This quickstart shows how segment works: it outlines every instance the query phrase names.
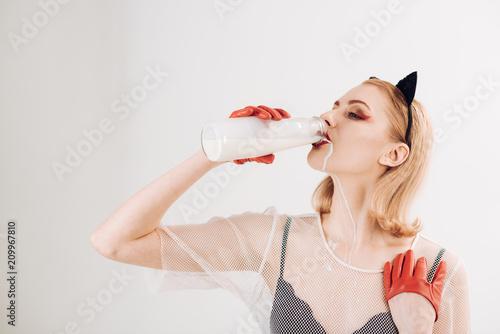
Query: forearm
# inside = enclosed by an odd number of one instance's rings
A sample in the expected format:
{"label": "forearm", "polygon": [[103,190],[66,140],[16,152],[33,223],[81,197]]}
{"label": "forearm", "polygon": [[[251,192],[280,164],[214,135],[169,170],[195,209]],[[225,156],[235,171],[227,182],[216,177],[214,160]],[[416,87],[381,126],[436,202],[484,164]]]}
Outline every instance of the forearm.
{"label": "forearm", "polygon": [[99,239],[106,239],[106,244],[118,245],[121,243],[135,240],[153,231],[159,224],[162,218],[173,203],[188,189],[205,174],[212,169],[224,163],[225,162],[213,162],[207,159],[201,150],[160,177],[135,194],[119,207],[93,234],[94,237],[98,236]]}

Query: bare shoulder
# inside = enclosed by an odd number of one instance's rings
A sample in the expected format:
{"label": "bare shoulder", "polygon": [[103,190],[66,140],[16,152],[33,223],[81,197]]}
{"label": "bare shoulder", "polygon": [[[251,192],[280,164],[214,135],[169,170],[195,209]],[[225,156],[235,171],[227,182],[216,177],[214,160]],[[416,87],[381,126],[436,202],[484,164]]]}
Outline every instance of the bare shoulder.
{"label": "bare shoulder", "polygon": [[447,280],[449,280],[456,275],[462,276],[467,275],[465,265],[461,257],[456,253],[454,251],[439,243],[434,241],[427,237],[419,235],[419,241],[418,239],[414,250],[417,258],[422,256],[426,257],[427,262],[430,270],[441,261],[446,261],[447,265]]}

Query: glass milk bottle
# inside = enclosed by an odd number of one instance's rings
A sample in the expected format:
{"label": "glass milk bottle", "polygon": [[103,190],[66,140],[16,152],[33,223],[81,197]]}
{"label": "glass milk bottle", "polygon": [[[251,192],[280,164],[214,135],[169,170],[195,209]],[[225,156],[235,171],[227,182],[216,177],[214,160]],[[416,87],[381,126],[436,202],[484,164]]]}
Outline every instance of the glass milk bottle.
{"label": "glass milk bottle", "polygon": [[284,118],[280,120],[265,120],[253,116],[249,117],[240,117],[208,122],[203,126],[201,137],[203,151],[210,161],[228,161],[261,156],[270,154],[287,149],[309,144],[320,143],[326,136],[327,124],[322,118],[317,116],[305,118],[301,117]]}

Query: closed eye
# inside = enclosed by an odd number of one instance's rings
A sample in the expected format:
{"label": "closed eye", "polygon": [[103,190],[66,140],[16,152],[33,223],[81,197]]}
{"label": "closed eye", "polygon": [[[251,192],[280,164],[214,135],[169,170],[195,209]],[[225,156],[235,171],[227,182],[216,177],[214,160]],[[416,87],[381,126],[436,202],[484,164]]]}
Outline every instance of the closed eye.
{"label": "closed eye", "polygon": [[363,119],[363,118],[354,113],[349,111],[347,114],[349,118],[352,114],[354,116],[351,116],[355,119]]}

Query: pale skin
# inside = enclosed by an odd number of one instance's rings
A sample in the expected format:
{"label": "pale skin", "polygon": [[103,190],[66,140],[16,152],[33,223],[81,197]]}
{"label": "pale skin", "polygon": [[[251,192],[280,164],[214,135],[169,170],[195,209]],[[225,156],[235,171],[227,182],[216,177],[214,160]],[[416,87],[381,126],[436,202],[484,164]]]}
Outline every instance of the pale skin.
{"label": "pale skin", "polygon": [[[382,270],[386,261],[392,261],[400,253],[404,253],[411,245],[414,238],[398,238],[380,228],[376,220],[369,216],[368,209],[370,195],[376,182],[388,167],[398,166],[408,158],[409,148],[405,143],[390,142],[386,134],[389,123],[385,111],[388,102],[376,86],[362,84],[350,90],[336,102],[333,108],[320,116],[328,123],[327,132],[333,144],[333,151],[326,164],[324,171],[331,176],[335,186],[330,213],[322,215],[321,220],[325,237],[336,241],[335,254],[343,260],[346,248],[350,254],[350,265],[364,269]],[[393,319],[400,333],[431,333],[435,317],[435,311],[431,303],[424,297],[414,293],[400,293],[389,300],[389,305]],[[307,157],[308,163],[313,169],[321,170],[326,156],[330,149],[330,144],[313,147]],[[339,181],[356,227],[356,232],[345,202],[339,190]],[[357,241],[352,241],[355,232]]]}
{"label": "pale skin", "polygon": [[[326,238],[333,237],[339,241],[336,252],[343,254],[346,246],[352,249],[351,265],[367,269],[382,269],[386,261],[392,261],[398,253],[403,253],[411,246],[412,238],[397,238],[380,229],[374,220],[369,218],[367,211],[369,194],[376,181],[388,166],[396,166],[404,162],[408,155],[409,149],[405,143],[390,143],[384,133],[389,121],[384,113],[385,100],[377,88],[366,85],[360,85],[347,92],[333,109],[320,115],[329,123],[328,132],[334,144],[332,156],[328,160],[325,170],[330,175],[335,174],[339,178],[353,218],[357,226],[357,242],[352,246],[353,230],[339,228],[344,213],[339,208],[339,193],[335,190],[332,200],[331,214],[321,215],[323,228]],[[119,262],[158,269],[162,269],[160,255],[160,240],[155,230],[165,213],[176,200],[205,174],[214,168],[227,162],[211,162],[200,149],[192,156],[149,184],[126,201],[94,231],[91,237],[91,243],[101,255]],[[431,333],[435,317],[435,310],[427,299],[415,293],[400,293],[389,301],[392,316],[400,333]],[[329,144],[312,149],[307,158],[309,165],[314,169],[320,170],[325,156],[329,149]],[[369,119],[364,120],[350,119],[346,111],[351,111]],[[367,106],[360,103],[350,104],[347,110],[349,100],[360,100],[366,102]],[[339,188],[334,177],[335,189]]]}

